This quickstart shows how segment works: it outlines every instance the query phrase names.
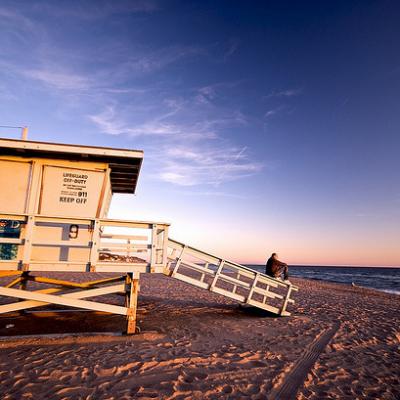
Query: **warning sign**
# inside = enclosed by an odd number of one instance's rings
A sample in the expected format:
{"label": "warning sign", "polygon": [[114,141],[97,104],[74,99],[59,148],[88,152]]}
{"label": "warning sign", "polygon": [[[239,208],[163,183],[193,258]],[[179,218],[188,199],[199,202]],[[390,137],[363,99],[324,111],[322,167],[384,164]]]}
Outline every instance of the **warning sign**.
{"label": "warning sign", "polygon": [[45,166],[43,175],[42,190],[40,213],[64,216],[89,217],[95,217],[98,207],[105,174],[103,171],[94,171],[74,169],[58,167]]}

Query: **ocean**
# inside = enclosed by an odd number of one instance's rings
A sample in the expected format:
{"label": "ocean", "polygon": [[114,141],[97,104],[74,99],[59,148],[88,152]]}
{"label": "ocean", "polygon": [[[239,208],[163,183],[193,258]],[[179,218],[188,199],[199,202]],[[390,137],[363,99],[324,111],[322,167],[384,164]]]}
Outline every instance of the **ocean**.
{"label": "ocean", "polygon": [[[295,277],[334,282],[351,285],[353,283],[358,286],[374,289],[389,293],[400,295],[400,268],[374,267],[343,267],[321,266],[289,266],[289,275]],[[248,267],[257,271],[265,272],[265,265],[248,265]]]}

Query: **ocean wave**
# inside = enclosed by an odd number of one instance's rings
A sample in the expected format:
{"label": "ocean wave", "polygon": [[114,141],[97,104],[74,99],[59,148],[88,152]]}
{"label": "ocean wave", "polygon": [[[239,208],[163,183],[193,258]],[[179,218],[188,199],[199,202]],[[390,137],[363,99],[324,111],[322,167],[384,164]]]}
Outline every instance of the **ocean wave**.
{"label": "ocean wave", "polygon": [[377,289],[383,292],[391,294],[400,295],[400,291],[396,290],[386,289]]}

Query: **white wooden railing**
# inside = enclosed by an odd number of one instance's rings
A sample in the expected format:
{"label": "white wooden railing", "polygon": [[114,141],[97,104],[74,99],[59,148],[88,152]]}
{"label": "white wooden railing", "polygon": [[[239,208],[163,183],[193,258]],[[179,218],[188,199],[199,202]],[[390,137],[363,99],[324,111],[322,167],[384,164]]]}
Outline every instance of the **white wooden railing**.
{"label": "white wooden railing", "polygon": [[66,217],[22,214],[8,214],[2,213],[0,217],[0,221],[10,221],[20,224],[19,238],[0,237],[0,245],[17,246],[17,250],[14,258],[0,260],[0,270],[47,271],[65,271],[130,272],[162,272],[167,261],[168,224],[144,221],[132,221],[108,219],[73,218]]}
{"label": "white wooden railing", "polygon": [[281,315],[288,316],[287,305],[295,302],[291,297],[292,292],[298,290],[296,286],[287,283],[270,277],[239,264],[231,262],[174,240],[168,239],[168,262],[165,274],[198,287],[223,295],[244,304],[248,304]]}
{"label": "white wooden railing", "polygon": [[0,271],[65,271],[88,272],[142,272],[163,273],[190,284],[225,296],[244,304],[248,304],[281,315],[291,315],[287,310],[288,304],[293,303],[292,292],[297,291],[296,287],[241,265],[202,251],[173,240],[168,237],[169,224],[141,221],[131,221],[107,219],[74,218],[53,216],[2,213],[0,217],[0,221],[11,221],[15,224],[20,224],[19,237],[0,237],[0,245],[17,246],[14,258],[0,260]]}

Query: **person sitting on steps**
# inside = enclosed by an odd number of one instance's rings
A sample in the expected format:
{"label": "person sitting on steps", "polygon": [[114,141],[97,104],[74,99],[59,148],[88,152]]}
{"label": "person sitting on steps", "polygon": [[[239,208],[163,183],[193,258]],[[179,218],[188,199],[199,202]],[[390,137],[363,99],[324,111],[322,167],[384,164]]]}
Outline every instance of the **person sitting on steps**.
{"label": "person sitting on steps", "polygon": [[265,270],[266,275],[270,276],[276,279],[282,279],[282,274],[285,282],[290,284],[288,270],[288,265],[278,260],[278,256],[276,253],[272,253],[271,257],[268,260],[266,264],[266,272]]}

